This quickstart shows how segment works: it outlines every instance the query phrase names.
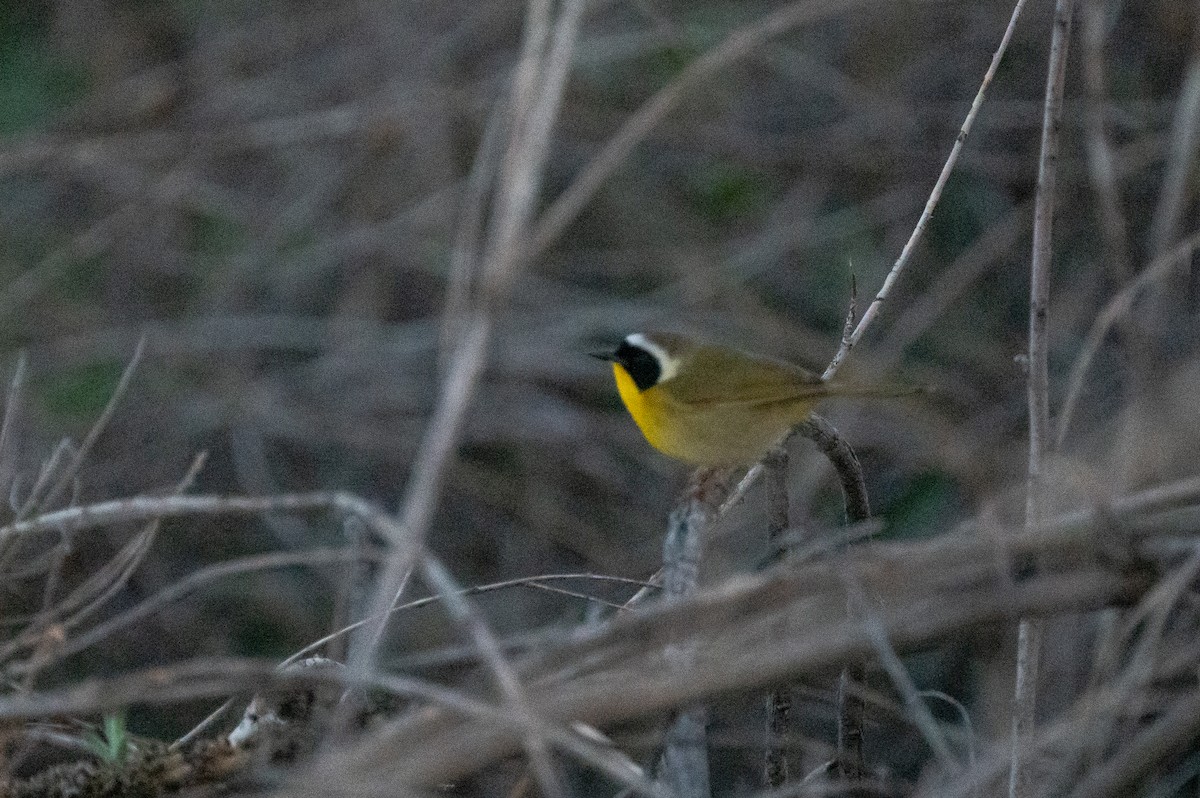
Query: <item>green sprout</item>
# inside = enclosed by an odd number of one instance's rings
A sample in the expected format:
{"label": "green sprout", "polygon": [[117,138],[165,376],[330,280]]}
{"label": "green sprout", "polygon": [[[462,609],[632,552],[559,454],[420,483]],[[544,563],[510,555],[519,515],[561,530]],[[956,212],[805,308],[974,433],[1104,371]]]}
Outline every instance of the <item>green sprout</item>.
{"label": "green sprout", "polygon": [[91,730],[83,737],[88,748],[101,760],[110,764],[120,764],[126,759],[130,747],[124,714],[105,714],[102,734]]}

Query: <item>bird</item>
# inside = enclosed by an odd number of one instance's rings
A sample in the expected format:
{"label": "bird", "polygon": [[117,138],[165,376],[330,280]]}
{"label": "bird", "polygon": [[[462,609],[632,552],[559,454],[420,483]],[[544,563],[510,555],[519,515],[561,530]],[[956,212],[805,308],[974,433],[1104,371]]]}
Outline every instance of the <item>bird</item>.
{"label": "bird", "polygon": [[916,389],[893,386],[861,386],[824,380],[820,375],[785,361],[666,332],[640,332],[627,335],[613,351],[591,353],[593,357],[610,362],[621,400],[647,441],[662,454],[695,466],[708,467],[742,465],[757,461],[795,426],[806,420],[821,400],[836,396],[894,396],[912,392]]}

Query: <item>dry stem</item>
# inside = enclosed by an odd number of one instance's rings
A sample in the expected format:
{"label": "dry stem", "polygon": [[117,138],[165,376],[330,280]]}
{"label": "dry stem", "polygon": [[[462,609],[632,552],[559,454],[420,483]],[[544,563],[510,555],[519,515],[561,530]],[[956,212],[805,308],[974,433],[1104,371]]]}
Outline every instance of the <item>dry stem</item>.
{"label": "dry stem", "polygon": [[[1075,0],[1057,0],[1050,51],[1045,97],[1033,233],[1028,368],[1029,448],[1026,502],[1026,529],[1035,529],[1041,521],[1044,503],[1044,460],[1050,436],[1048,374],[1049,342],[1048,338],[1049,290],[1052,253],[1056,172],[1068,46]],[[1031,791],[1031,772],[1026,758],[1035,721],[1042,629],[1041,621],[1024,618],[1019,625],[1014,710],[1012,722],[1012,765],[1010,773],[1009,794],[1011,798],[1025,798]]]}

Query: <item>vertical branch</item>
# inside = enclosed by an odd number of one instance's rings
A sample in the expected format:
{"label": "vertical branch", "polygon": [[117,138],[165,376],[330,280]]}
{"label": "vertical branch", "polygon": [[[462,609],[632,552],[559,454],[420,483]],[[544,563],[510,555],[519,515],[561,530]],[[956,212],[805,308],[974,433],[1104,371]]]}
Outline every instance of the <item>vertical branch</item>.
{"label": "vertical branch", "polygon": [[[446,351],[445,368],[433,416],[421,441],[399,513],[400,521],[388,541],[393,548],[367,609],[370,620],[351,650],[351,676],[358,679],[370,669],[390,609],[418,558],[437,502],[443,477],[454,455],[465,414],[483,371],[497,313],[504,304],[523,258],[523,245],[548,152],[550,133],[560,102],[583,11],[584,0],[564,0],[552,31],[550,0],[530,0],[521,53],[514,70],[504,154],[498,166],[492,213],[483,241],[483,251],[470,300],[463,308],[451,308],[449,312],[463,314],[463,321],[443,326],[458,337]],[[460,256],[463,263],[471,263],[470,257]],[[464,242],[479,238],[473,232]],[[485,141],[485,156],[492,146]]]}
{"label": "vertical branch", "polygon": [[[853,691],[853,684],[865,682],[865,664],[860,660],[846,665],[840,674],[837,695],[837,769],[842,778],[852,785],[861,781],[866,771],[863,750],[863,731],[865,723],[865,705],[861,697]],[[860,463],[852,448],[831,424],[818,414],[811,414],[809,419],[798,427],[797,431],[814,442],[834,467],[842,487],[847,519],[851,524],[864,521],[870,518],[870,508]],[[857,794],[851,786],[851,795]]]}
{"label": "vertical branch", "polygon": [[[853,691],[854,683],[861,684],[865,678],[865,666],[862,660],[845,665],[839,675],[836,700],[837,708],[837,769],[844,782],[854,786],[864,778],[866,770],[863,749],[865,718],[865,704],[861,696]],[[853,796],[859,795],[855,787],[851,786],[847,793]]]}
{"label": "vertical branch", "polygon": [[[685,500],[670,514],[668,531],[664,544],[663,592],[665,602],[678,601],[695,593],[698,587],[705,531],[725,496],[725,489],[718,472],[710,468],[694,472]],[[664,748],[658,767],[658,775],[674,793],[682,798],[708,798],[711,794],[706,731],[708,711],[705,705],[697,705],[677,711],[665,735]],[[693,643],[669,646],[666,655],[670,664],[680,670],[688,669],[695,655]]]}
{"label": "vertical branch", "polygon": [[[766,741],[764,761],[764,783],[768,789],[777,789],[786,784],[789,777],[789,766],[784,741],[788,734],[792,702],[792,691],[788,685],[781,685],[768,693],[766,697]],[[781,445],[770,450],[763,460],[767,508],[767,526],[771,553],[781,552],[789,526],[789,500],[787,486],[789,458],[787,449]]]}
{"label": "vertical branch", "polygon": [[[1027,530],[1036,529],[1043,511],[1044,459],[1050,434],[1048,394],[1048,332],[1049,294],[1055,182],[1068,46],[1075,0],[1056,0],[1046,86],[1032,245],[1028,367],[1029,455],[1025,521]],[[1010,798],[1022,798],[1030,794],[1031,780],[1025,753],[1029,750],[1035,721],[1042,624],[1039,620],[1025,619],[1019,625],[1009,790]]]}
{"label": "vertical branch", "polygon": [[17,359],[10,384],[0,429],[0,495],[8,495],[17,466],[16,454],[10,451],[18,422],[25,383],[27,368],[27,358],[25,353],[21,352]]}

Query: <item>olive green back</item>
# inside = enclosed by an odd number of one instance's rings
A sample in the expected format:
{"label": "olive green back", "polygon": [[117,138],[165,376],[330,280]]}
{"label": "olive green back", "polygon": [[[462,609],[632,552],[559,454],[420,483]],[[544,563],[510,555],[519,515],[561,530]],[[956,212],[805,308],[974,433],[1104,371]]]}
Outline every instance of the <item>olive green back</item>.
{"label": "olive green back", "polygon": [[701,345],[691,350],[679,374],[656,387],[671,396],[676,401],[687,404],[700,405],[716,402],[756,404],[790,401],[802,398],[824,396],[829,388],[816,374],[782,361],[712,345]]}

